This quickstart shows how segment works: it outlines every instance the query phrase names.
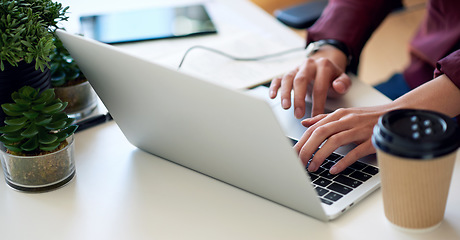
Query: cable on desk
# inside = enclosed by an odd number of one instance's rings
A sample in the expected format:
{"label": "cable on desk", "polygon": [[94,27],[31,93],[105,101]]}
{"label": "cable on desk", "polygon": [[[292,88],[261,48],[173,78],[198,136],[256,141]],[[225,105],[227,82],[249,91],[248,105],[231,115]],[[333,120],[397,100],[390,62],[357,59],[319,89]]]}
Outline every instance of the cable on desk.
{"label": "cable on desk", "polygon": [[214,53],[219,54],[233,60],[238,61],[259,61],[265,59],[281,56],[292,52],[300,51],[305,49],[304,47],[300,47],[294,48],[279,52],[255,57],[244,58],[240,57],[236,57],[216,49],[210,48],[205,46],[197,45],[189,48],[184,54],[178,67],[178,71],[180,69],[184,62],[186,57],[191,50],[196,49],[201,49],[209,51]]}

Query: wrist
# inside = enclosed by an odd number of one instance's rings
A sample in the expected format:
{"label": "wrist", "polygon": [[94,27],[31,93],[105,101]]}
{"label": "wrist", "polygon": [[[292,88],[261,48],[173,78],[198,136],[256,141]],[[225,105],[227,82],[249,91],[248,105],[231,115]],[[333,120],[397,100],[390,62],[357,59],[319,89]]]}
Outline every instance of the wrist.
{"label": "wrist", "polygon": [[318,59],[322,58],[330,60],[335,65],[345,73],[348,65],[347,57],[344,54],[344,53],[337,49],[332,46],[326,45],[324,45],[314,53],[309,56],[309,58],[314,59]]}
{"label": "wrist", "polygon": [[345,70],[351,62],[352,56],[348,47],[342,42],[337,40],[331,39],[324,39],[318,41],[312,42],[308,45],[306,49],[306,53],[307,57],[312,57],[317,58],[322,57],[326,57],[330,58],[331,56],[335,56],[336,60],[340,60],[341,64],[339,65],[343,65]]}

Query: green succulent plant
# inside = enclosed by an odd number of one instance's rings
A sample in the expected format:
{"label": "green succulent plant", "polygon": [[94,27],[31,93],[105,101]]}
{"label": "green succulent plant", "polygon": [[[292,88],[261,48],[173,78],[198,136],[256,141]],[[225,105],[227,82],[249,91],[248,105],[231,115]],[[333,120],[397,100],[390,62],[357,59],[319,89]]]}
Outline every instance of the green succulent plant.
{"label": "green succulent plant", "polygon": [[61,3],[54,2],[50,0],[1,0],[0,5],[0,70],[5,71],[4,60],[14,66],[18,66],[18,62],[23,60],[27,63],[32,63],[35,59],[35,68],[44,71],[44,67],[48,66],[49,56],[54,47],[53,40],[53,33],[56,28],[59,21],[69,19],[65,15],[69,7],[63,7]]}
{"label": "green succulent plant", "polygon": [[76,63],[68,51],[63,45],[62,41],[58,38],[54,36],[53,40],[55,47],[50,57],[51,61],[50,65],[51,75],[51,83],[53,87],[67,86],[80,83],[86,81],[85,77]]}
{"label": "green succulent plant", "polygon": [[37,90],[29,86],[25,86],[12,94],[13,103],[2,104],[1,106],[7,117],[5,121],[6,126],[0,127],[0,140],[9,151],[17,155],[37,155],[41,152],[50,152],[57,149],[70,136],[76,131],[77,126],[73,125],[74,119],[67,116],[63,111],[68,104],[55,97],[54,89],[49,89],[45,90],[41,93]]}

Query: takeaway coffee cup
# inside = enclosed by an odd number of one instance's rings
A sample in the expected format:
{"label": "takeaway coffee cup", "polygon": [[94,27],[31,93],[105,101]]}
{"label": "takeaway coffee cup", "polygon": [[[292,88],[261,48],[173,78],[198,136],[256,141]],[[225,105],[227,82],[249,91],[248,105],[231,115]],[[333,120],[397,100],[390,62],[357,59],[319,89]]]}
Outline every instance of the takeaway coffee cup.
{"label": "takeaway coffee cup", "polygon": [[377,151],[377,157],[381,175],[381,185],[383,197],[385,216],[390,222],[399,227],[406,229],[425,230],[437,227],[443,219],[452,174],[457,151],[460,144],[460,132],[456,122],[448,117],[436,112],[421,110],[404,109],[392,111],[382,116],[374,128],[372,141]]}

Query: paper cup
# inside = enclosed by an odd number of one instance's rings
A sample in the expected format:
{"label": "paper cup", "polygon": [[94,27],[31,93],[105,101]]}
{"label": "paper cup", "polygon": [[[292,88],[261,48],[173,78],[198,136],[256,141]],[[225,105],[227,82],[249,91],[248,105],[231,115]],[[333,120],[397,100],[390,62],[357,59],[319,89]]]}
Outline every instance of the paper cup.
{"label": "paper cup", "polygon": [[429,229],[439,225],[443,219],[454,165],[458,148],[460,143],[460,135],[457,124],[451,119],[436,112],[406,109],[389,112],[380,118],[374,129],[372,140],[377,152],[377,156],[380,172],[385,215],[390,222],[401,228],[422,230]]}

